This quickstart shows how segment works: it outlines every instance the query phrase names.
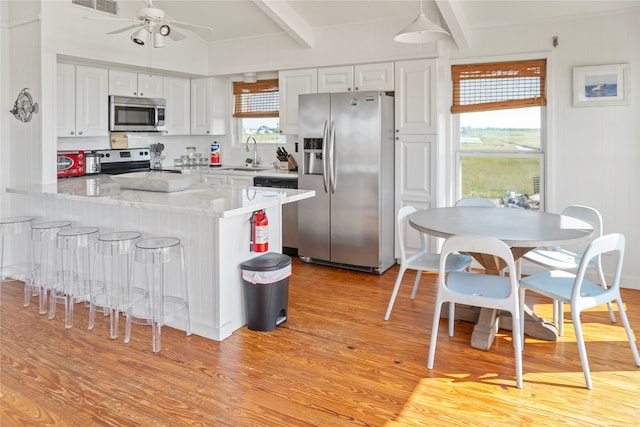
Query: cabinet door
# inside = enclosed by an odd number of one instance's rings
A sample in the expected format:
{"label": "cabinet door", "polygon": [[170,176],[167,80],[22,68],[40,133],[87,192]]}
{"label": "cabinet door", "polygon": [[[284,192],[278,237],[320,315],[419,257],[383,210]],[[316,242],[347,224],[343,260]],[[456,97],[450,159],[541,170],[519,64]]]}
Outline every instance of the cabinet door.
{"label": "cabinet door", "polygon": [[435,59],[423,60],[401,61],[395,63],[395,124],[397,133],[412,134],[437,133],[437,110],[436,76],[437,63]]}
{"label": "cabinet door", "polygon": [[117,70],[109,70],[109,95],[124,96],[138,96],[138,78],[137,73]]}
{"label": "cabinet door", "polygon": [[251,187],[254,185],[253,182],[253,176],[248,176],[228,175],[227,180],[228,184],[236,185],[240,185],[246,187]]}
{"label": "cabinet door", "polygon": [[162,76],[152,75],[144,73],[139,73],[137,76],[137,80],[138,96],[148,98],[165,98],[164,91],[163,83],[164,77]]}
{"label": "cabinet door", "polygon": [[[437,155],[437,135],[397,135],[395,153],[395,194],[396,200],[395,204],[396,212],[402,207],[410,205],[419,209],[435,207],[437,203],[436,163]],[[419,239],[410,239],[406,244],[413,249],[419,249]],[[399,257],[396,240],[396,257]]]}
{"label": "cabinet door", "polygon": [[76,66],[76,136],[108,136],[108,70],[106,69],[82,66]]}
{"label": "cabinet door", "polygon": [[163,84],[164,86],[163,91],[166,98],[166,134],[171,135],[190,135],[190,81],[186,79],[171,77],[165,77]]}
{"label": "cabinet door", "polygon": [[57,64],[57,68],[56,103],[57,109],[56,113],[57,117],[57,137],[64,137],[75,136],[76,131],[75,126],[75,105],[76,101],[75,96],[75,65],[69,64]]}
{"label": "cabinet door", "polygon": [[345,92],[354,90],[354,66],[343,66],[341,67],[334,67],[318,68],[317,72],[318,80],[318,93],[333,92]]}
{"label": "cabinet door", "polygon": [[309,69],[280,71],[279,76],[280,108],[280,132],[283,134],[290,134],[294,135],[298,133],[298,94],[317,93],[317,69]]}
{"label": "cabinet door", "polygon": [[209,78],[195,79],[191,80],[191,135],[222,135],[226,134],[227,106],[227,78],[210,77]]}
{"label": "cabinet door", "polygon": [[204,174],[202,175],[201,176],[201,182],[204,183],[214,185],[222,185],[227,184],[227,175],[219,174]]}
{"label": "cabinet door", "polygon": [[394,90],[394,70],[393,63],[387,63],[365,64],[354,66],[354,85],[356,91],[378,90],[381,91],[390,91]]}

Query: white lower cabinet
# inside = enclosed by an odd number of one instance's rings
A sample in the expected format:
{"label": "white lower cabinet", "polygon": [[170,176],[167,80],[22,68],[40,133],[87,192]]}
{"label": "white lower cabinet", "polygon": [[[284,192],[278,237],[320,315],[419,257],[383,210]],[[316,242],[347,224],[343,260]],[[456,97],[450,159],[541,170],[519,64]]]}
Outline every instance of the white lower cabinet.
{"label": "white lower cabinet", "polygon": [[[437,144],[437,134],[429,135],[396,135],[396,142],[395,157],[396,161],[395,194],[395,200],[396,213],[402,206],[413,206],[419,209],[425,209],[437,206],[437,176],[436,172]],[[415,233],[406,233],[410,236],[407,240],[407,245],[410,250],[417,250],[421,247]],[[398,248],[396,239],[395,256],[399,258]]]}
{"label": "white lower cabinet", "polygon": [[245,186],[253,186],[254,184],[254,177],[253,175],[249,176],[237,175],[228,175],[227,179],[227,183],[231,185],[237,185],[239,184]]}

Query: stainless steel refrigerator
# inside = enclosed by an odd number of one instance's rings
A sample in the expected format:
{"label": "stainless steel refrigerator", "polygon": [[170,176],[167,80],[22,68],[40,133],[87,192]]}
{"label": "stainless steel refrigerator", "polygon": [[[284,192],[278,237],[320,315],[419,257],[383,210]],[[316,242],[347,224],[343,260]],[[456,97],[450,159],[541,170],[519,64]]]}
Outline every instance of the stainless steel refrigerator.
{"label": "stainless steel refrigerator", "polygon": [[372,272],[382,273],[394,263],[394,146],[393,97],[377,91],[362,92],[308,94],[299,96],[299,138],[302,142],[303,151],[299,174],[299,188],[316,191],[316,197],[299,202],[299,243],[298,254],[305,261],[323,263]]}

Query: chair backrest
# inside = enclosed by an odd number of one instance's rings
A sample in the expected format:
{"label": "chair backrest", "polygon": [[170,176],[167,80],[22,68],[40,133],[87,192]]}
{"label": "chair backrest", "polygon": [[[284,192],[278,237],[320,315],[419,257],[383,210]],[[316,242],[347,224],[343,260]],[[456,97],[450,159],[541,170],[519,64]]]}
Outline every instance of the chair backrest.
{"label": "chair backrest", "polygon": [[613,233],[598,237],[591,242],[586,249],[582,257],[576,276],[574,287],[572,291],[572,300],[576,301],[581,298],[581,294],[580,290],[585,275],[590,263],[595,258],[599,257],[603,254],[607,253],[617,255],[616,265],[612,282],[608,284],[609,287],[606,293],[619,292],[619,284],[625,247],[625,238],[623,234],[619,233]]}
{"label": "chair backrest", "polygon": [[[442,247],[438,281],[440,286],[447,286],[446,283],[448,276],[446,273],[446,259],[450,254],[462,252],[485,254],[500,258],[504,261],[509,272],[510,294],[503,298],[515,298],[518,291],[518,281],[513,253],[509,247],[505,243],[498,239],[492,237],[475,235],[455,235],[446,239]],[[454,275],[472,275],[476,273],[460,272],[453,272]],[[478,294],[469,294],[471,298],[476,297],[482,299],[482,292]]]}
{"label": "chair backrest", "polygon": [[[401,263],[404,263],[406,260],[406,250],[405,233],[406,223],[408,216],[416,212],[418,210],[412,206],[404,206],[398,210],[396,225],[397,232],[400,252]],[[420,233],[421,251],[424,251],[426,244],[424,236],[422,233]]]}
{"label": "chair backrest", "polygon": [[464,206],[483,207],[497,207],[495,203],[491,199],[487,198],[475,197],[468,197],[470,198],[465,198],[458,200],[455,204],[456,207]]}
{"label": "chair backrest", "polygon": [[572,205],[567,207],[562,211],[562,215],[568,216],[582,220],[591,224],[594,228],[594,237],[598,237],[602,236],[603,232],[602,218],[599,212],[595,209],[591,207],[580,205]]}

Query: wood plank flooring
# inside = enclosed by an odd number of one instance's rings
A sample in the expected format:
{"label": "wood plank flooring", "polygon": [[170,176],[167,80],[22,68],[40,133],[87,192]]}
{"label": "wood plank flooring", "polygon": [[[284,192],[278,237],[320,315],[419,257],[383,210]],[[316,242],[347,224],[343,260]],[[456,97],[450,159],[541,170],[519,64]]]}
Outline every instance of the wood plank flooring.
{"label": "wood plank flooring", "polygon": [[[162,350],[158,355],[151,352],[151,328],[134,324],[131,342],[125,345],[121,338],[110,341],[108,319],[97,317],[94,331],[87,330],[88,310],[78,304],[73,328],[65,331],[63,318],[50,319],[37,314],[36,304],[23,308],[21,282],[3,282],[0,297],[0,426],[365,426],[458,425],[473,426],[524,425],[627,426],[640,425],[640,368],[636,367],[622,327],[609,321],[606,306],[582,314],[594,387],[590,392],[586,388],[568,312],[564,336],[556,343],[527,338],[523,356],[524,389],[516,389],[510,331],[500,331],[490,351],[472,349],[469,344],[473,324],[456,321],[456,337],[448,337],[446,320],[441,321],[434,370],[426,369],[433,306],[435,274],[425,274],[414,302],[409,297],[414,275],[407,272],[389,322],[382,320],[398,269],[397,265],[381,276],[301,263],[296,258],[290,280],[288,320],[269,333],[241,329],[220,343],[167,327],[162,329]],[[636,334],[640,331],[640,291],[622,290],[627,311]],[[531,300],[535,311],[548,319],[551,315],[549,300]]]}

